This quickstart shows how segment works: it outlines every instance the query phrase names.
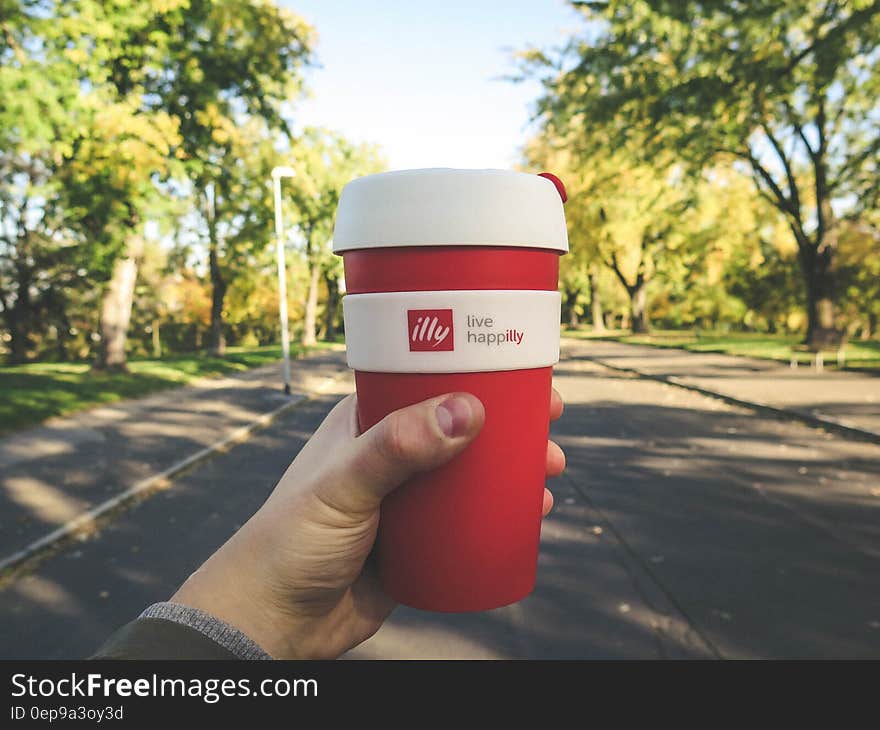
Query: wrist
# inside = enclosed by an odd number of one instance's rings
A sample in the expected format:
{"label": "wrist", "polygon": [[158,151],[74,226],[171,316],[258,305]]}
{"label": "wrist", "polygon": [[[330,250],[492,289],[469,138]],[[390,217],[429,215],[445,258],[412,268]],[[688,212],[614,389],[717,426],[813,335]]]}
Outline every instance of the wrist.
{"label": "wrist", "polygon": [[278,583],[268,574],[270,562],[252,530],[246,525],[185,581],[171,598],[171,602],[205,612],[239,630],[275,659],[308,659],[303,650],[309,645],[301,620],[284,609],[276,596],[272,594],[272,586]]}

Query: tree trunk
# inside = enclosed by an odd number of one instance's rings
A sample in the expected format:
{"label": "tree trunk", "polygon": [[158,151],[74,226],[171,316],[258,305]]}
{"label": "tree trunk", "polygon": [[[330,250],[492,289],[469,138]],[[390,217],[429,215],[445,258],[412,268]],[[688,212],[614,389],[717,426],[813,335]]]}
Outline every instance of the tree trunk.
{"label": "tree trunk", "polygon": [[598,292],[598,276],[595,270],[591,270],[588,277],[590,289],[592,327],[595,332],[605,332],[605,325],[601,302]]}
{"label": "tree trunk", "polygon": [[151,335],[152,347],[153,358],[160,358],[162,355],[162,350],[160,334],[160,321],[158,318],[153,321]]}
{"label": "tree trunk", "polygon": [[17,255],[14,264],[16,286],[14,303],[10,305],[10,297],[3,296],[4,317],[11,339],[8,360],[11,364],[19,364],[27,362],[31,355],[31,349],[34,345],[33,326],[36,319],[31,294],[34,270],[27,262],[28,258],[26,243],[22,242],[18,247]]}
{"label": "tree trunk", "polygon": [[818,99],[816,125],[818,136],[818,149],[810,155],[814,169],[816,204],[816,233],[813,241],[797,240],[801,262],[806,281],[808,325],[807,344],[823,346],[835,329],[835,315],[834,311],[835,293],[834,261],[838,240],[838,229],[831,203],[832,193],[828,183],[828,166],[827,162],[828,144],[825,127],[826,120],[824,98]]}
{"label": "tree trunk", "polygon": [[69,332],[71,326],[65,312],[62,312],[59,323],[57,327],[56,352],[56,357],[61,362],[66,362],[69,358],[69,354],[67,348],[67,343],[70,337]]}
{"label": "tree trunk", "polygon": [[646,307],[647,302],[646,297],[646,286],[647,282],[642,281],[633,286],[627,288],[630,299],[630,325],[633,333],[647,333],[649,330]]}
{"label": "tree trunk", "polygon": [[22,311],[17,305],[9,314],[7,321],[11,339],[8,360],[10,364],[21,364],[27,362],[30,358],[33,341],[32,334],[29,328],[22,325],[21,318]]}
{"label": "tree trunk", "polygon": [[97,359],[94,365],[95,370],[123,372],[127,370],[126,350],[127,336],[131,315],[139,262],[142,251],[142,241],[135,236],[128,240],[125,252],[115,263],[107,291],[102,302],[100,321],[100,345]]}
{"label": "tree trunk", "polygon": [[339,282],[336,276],[325,270],[324,275],[324,279],[327,290],[327,299],[325,311],[325,317],[324,336],[327,341],[334,341],[336,334],[336,315],[338,310],[339,296]]}
{"label": "tree trunk", "polygon": [[219,261],[218,245],[215,239],[210,242],[209,257],[209,265],[212,290],[209,354],[221,357],[225,355],[226,345],[224,330],[223,311],[225,295],[227,287]]}
{"label": "tree trunk", "polygon": [[618,263],[616,255],[613,251],[610,266],[628,294],[630,301],[629,311],[625,315],[626,323],[622,323],[622,329],[631,328],[632,333],[646,333],[649,329],[647,317],[647,307],[646,288],[650,277],[645,276],[644,267],[644,254],[646,246],[646,236],[642,235],[640,258],[634,284],[629,282]]}
{"label": "tree trunk", "polygon": [[877,315],[872,311],[867,314],[867,321],[861,332],[860,339],[864,341],[870,340],[877,327]]}
{"label": "tree trunk", "polygon": [[315,262],[310,262],[309,280],[307,296],[305,304],[304,320],[304,324],[301,342],[305,346],[311,346],[316,344],[317,340],[316,334],[317,320],[318,293],[320,274],[320,266]]}
{"label": "tree trunk", "polygon": [[799,242],[799,259],[804,280],[807,302],[807,314],[808,326],[806,338],[806,344],[820,344],[828,332],[834,330],[834,301],[835,285],[833,267],[833,242],[825,241],[816,246],[809,242]]}
{"label": "tree trunk", "polygon": [[8,360],[11,364],[21,364],[27,362],[30,358],[31,347],[33,346],[33,337],[29,322],[32,318],[29,309],[29,305],[17,300],[15,306],[8,310],[6,319],[11,339]]}
{"label": "tree trunk", "polygon": [[565,293],[564,310],[567,315],[568,326],[573,328],[579,326],[579,319],[576,308],[579,291],[575,288],[571,288],[565,287]]}

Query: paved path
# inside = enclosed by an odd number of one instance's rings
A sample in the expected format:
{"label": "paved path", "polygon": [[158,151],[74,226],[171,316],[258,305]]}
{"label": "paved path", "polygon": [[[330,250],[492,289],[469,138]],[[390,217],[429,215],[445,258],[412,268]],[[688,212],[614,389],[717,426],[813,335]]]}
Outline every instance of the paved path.
{"label": "paved path", "polygon": [[[195,385],[51,420],[47,424],[0,439],[0,560],[8,556],[102,502],[221,439],[291,400],[280,390],[280,365],[270,365],[251,370],[239,375],[204,380]],[[330,351],[293,361],[292,398],[298,400],[329,376],[344,370],[344,351]]]}
{"label": "paved path", "polygon": [[[544,525],[538,587],[532,596],[512,607],[477,614],[441,615],[401,608],[375,637],[351,653],[351,657],[592,658],[729,657],[880,657],[880,447],[765,417],[672,386],[607,370],[591,362],[572,359],[559,364],[555,380],[566,400],[566,414],[553,428],[570,459],[566,475],[552,481],[558,507]],[[78,657],[92,651],[113,628],[127,621],[152,601],[163,599],[260,504],[297,450],[352,381],[339,381],[339,392],[304,402],[240,445],[176,479],[173,487],[126,511],[98,533],[50,557],[33,572],[0,590],[0,657]]]}
{"label": "paved path", "polygon": [[614,367],[629,369],[653,376],[659,376],[729,396],[738,400],[804,413],[870,432],[880,438],[880,376],[830,370],[819,372],[804,366],[794,369],[780,362],[710,353],[696,353],[679,349],[626,344],[612,341],[566,339],[563,346],[569,353],[587,357]]}

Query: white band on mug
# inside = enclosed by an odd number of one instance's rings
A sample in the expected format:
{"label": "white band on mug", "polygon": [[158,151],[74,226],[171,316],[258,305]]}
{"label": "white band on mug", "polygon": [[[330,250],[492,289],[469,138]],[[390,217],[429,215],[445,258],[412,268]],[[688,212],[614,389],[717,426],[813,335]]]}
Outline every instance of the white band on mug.
{"label": "white band on mug", "polygon": [[343,302],[348,366],[359,371],[415,373],[475,372],[524,369],[550,366],[559,361],[561,295],[555,291],[513,290],[398,292],[345,295]]}

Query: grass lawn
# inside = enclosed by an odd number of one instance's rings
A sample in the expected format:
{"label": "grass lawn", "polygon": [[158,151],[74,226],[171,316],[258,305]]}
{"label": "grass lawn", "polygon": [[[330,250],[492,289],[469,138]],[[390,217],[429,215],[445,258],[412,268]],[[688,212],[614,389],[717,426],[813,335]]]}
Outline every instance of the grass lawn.
{"label": "grass lawn", "polygon": [[[697,352],[714,352],[790,362],[792,355],[792,346],[800,343],[803,338],[798,335],[777,335],[754,333],[718,333],[676,330],[657,330],[648,334],[636,335],[613,331],[598,334],[588,330],[565,330],[564,336],[585,339],[612,339],[628,343],[679,348]],[[874,371],[880,373],[880,342],[873,340],[849,342],[845,349],[846,369]],[[805,364],[811,363],[813,356],[807,352],[795,352],[798,361]],[[825,353],[825,367],[836,368],[835,354]]]}
{"label": "grass lawn", "polygon": [[[188,384],[199,378],[231,374],[279,360],[282,354],[279,346],[249,348],[229,347],[225,358],[196,353],[159,359],[129,361],[129,373],[99,375],[91,372],[89,363],[38,363],[0,367],[0,435],[39,423],[53,416],[67,414],[93,406],[146,395],[161,390]],[[296,356],[299,350],[292,346],[292,356]],[[329,347],[329,343],[320,343],[317,347]]]}

